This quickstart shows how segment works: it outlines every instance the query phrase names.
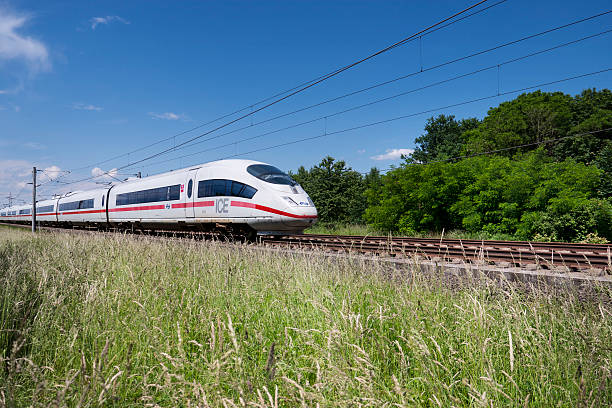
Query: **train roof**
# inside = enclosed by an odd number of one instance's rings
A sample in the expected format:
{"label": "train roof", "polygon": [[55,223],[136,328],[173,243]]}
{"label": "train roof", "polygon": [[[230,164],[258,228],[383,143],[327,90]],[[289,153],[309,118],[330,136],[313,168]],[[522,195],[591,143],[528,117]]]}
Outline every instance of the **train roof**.
{"label": "train roof", "polygon": [[129,184],[132,182],[138,182],[144,180],[152,180],[159,177],[164,177],[175,174],[181,173],[186,171],[215,166],[226,167],[224,166],[239,167],[245,169],[250,165],[255,164],[268,164],[260,161],[241,159],[224,159],[190,166],[170,171],[156,174],[150,176],[139,178],[131,178],[121,183],[114,183],[111,185],[122,185]]}

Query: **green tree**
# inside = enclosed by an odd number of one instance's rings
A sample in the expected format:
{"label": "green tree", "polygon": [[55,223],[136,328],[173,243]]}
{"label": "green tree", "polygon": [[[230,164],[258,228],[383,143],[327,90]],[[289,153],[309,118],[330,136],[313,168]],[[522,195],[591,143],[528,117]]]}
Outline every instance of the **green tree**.
{"label": "green tree", "polygon": [[542,147],[534,151],[517,155],[513,158],[498,156],[481,156],[450,163],[417,164],[407,162],[401,167],[388,172],[382,179],[380,186],[366,190],[369,205],[365,213],[365,218],[368,223],[377,228],[405,233],[448,230],[460,228],[472,232],[485,231],[494,234],[506,234],[529,240],[539,234],[558,240],[583,240],[591,231],[610,239],[610,203],[596,197],[596,189],[599,184],[602,171],[595,166],[586,165],[569,158],[561,162],[555,162]]}
{"label": "green tree", "polygon": [[[305,189],[317,207],[320,221],[325,222],[361,222],[366,205],[364,197],[365,184],[361,174],[346,166],[345,161],[337,161],[328,155],[319,164],[307,171],[302,165],[292,177]],[[368,182],[375,182],[377,171],[373,169],[370,173]]]}
{"label": "green tree", "polygon": [[[486,116],[477,128],[466,132],[464,136],[467,140],[465,149],[465,153],[477,153],[509,148],[521,145],[540,142],[566,135],[572,125],[572,96],[559,92],[549,93],[537,91],[523,94],[511,101],[505,102],[496,107],[489,110]],[[509,150],[501,154],[508,156],[515,154],[517,150]],[[535,147],[527,147],[521,151],[533,150]]]}
{"label": "green tree", "polygon": [[466,131],[476,128],[480,122],[475,118],[464,119],[457,121],[453,115],[437,115],[439,116],[429,118],[425,126],[426,133],[415,139],[417,146],[411,157],[414,162],[427,163],[436,160],[446,159],[459,156],[463,148],[465,142],[464,135]]}

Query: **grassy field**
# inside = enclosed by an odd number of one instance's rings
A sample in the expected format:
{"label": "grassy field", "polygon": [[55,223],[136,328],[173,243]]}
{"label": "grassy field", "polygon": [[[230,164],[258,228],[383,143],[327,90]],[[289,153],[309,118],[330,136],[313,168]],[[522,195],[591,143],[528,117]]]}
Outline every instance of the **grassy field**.
{"label": "grassy field", "polygon": [[0,406],[153,406],[270,407],[547,406],[596,407],[612,405],[612,306],[604,301],[582,301],[570,290],[553,293],[524,292],[508,286],[503,289],[483,279],[449,285],[433,280],[386,270],[380,265],[347,260],[330,261],[318,256],[280,255],[240,245],[224,245],[212,242],[159,240],[138,236],[41,233],[34,238],[30,232],[0,228]]}

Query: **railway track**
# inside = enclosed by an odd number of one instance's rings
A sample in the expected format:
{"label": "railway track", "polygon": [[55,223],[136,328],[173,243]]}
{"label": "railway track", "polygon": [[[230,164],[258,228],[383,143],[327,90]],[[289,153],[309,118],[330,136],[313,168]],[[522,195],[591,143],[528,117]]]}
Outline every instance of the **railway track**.
{"label": "railway track", "polygon": [[[612,276],[612,244],[588,244],[553,242],[474,240],[373,236],[330,235],[316,234],[302,234],[304,235],[260,236],[257,243],[265,246],[304,250],[319,250],[340,253],[348,253],[379,256],[390,258],[403,258],[418,257],[428,260],[453,263],[458,261],[503,267],[516,267],[529,270],[543,269],[559,272],[586,272],[592,275],[603,276]],[[223,239],[231,239],[220,234],[168,231],[144,231],[140,230],[133,233],[163,236]],[[67,230],[54,227],[41,227],[48,230]],[[95,232],[95,230],[74,228],[79,231],[85,230]],[[19,227],[30,228],[26,224]]]}
{"label": "railway track", "polygon": [[561,272],[586,271],[598,275],[612,275],[612,244],[576,244],[555,242],[549,243],[522,241],[500,241],[412,238],[405,237],[314,235],[306,234],[274,237],[263,237],[261,240],[264,245],[304,249],[315,248],[328,251],[345,252],[393,257],[412,257],[417,256],[432,260],[450,262],[461,260],[473,263],[489,264],[505,267],[519,267],[527,269],[547,269]]}

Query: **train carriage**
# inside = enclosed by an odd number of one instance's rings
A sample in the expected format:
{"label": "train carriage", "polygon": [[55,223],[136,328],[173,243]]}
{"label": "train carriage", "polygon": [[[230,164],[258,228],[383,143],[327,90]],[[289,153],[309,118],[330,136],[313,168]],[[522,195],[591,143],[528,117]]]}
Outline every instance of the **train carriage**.
{"label": "train carriage", "polygon": [[181,204],[184,193],[184,182],[185,176],[184,171],[175,171],[141,179],[130,180],[121,184],[115,185],[108,190],[108,198],[107,209],[108,221],[112,224],[136,223],[140,226],[158,227],[162,224],[173,225],[185,220],[185,208]]}
{"label": "train carriage", "polygon": [[24,223],[31,222],[31,206],[27,205],[18,205],[20,206],[15,206],[11,212],[11,218],[19,223]]}
{"label": "train carriage", "polygon": [[[140,179],[133,179],[104,188],[67,194],[56,199],[41,201],[38,205],[37,218],[43,224],[51,224],[141,229],[186,230],[202,231],[223,229],[244,233],[276,234],[299,233],[316,221],[317,211],[312,201],[303,189],[289,176],[277,168],[265,163],[248,160],[221,160]],[[12,220],[10,213],[32,207],[2,209],[0,219]],[[27,214],[21,214],[14,219],[23,218],[24,222],[31,221]]]}
{"label": "train carriage", "polygon": [[36,217],[38,222],[45,223],[52,223],[57,222],[57,203],[58,199],[56,197],[55,199],[43,200],[37,202],[36,209]]}
{"label": "train carriage", "polygon": [[106,222],[106,211],[105,207],[106,193],[108,188],[71,193],[60,197],[57,202],[57,222],[73,225],[82,225],[90,223],[94,226],[101,223]]}

